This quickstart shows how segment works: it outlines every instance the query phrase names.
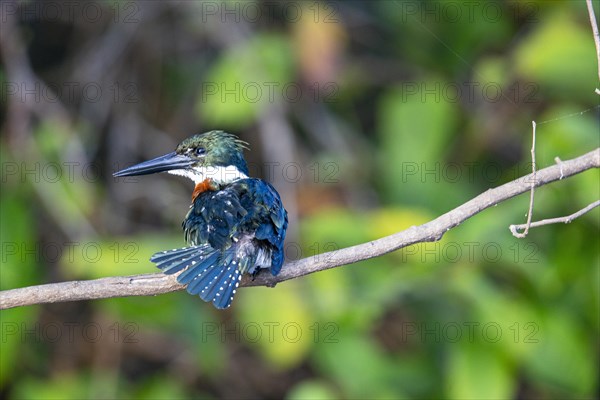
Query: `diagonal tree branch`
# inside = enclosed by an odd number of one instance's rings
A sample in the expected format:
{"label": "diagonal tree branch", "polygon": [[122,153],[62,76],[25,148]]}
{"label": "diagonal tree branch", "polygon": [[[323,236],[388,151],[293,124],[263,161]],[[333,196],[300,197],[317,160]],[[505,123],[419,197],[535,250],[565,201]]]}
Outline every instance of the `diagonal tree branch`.
{"label": "diagonal tree branch", "polygon": [[[245,277],[240,286],[273,286],[277,283],[316,272],[376,257],[417,243],[438,241],[449,230],[482,211],[501,202],[531,190],[532,174],[530,174],[523,177],[487,191],[454,209],[427,223],[369,242],[287,263],[278,276],[274,277],[267,274],[261,274],[253,281]],[[55,283],[9,290],[0,292],[0,310],[21,306],[48,303],[117,297],[156,295],[181,290],[185,287],[177,283],[175,276],[168,276],[160,273],[118,277],[111,277],[93,280]],[[536,171],[535,187],[537,187],[578,174],[589,169],[600,167],[600,147],[582,156]]]}

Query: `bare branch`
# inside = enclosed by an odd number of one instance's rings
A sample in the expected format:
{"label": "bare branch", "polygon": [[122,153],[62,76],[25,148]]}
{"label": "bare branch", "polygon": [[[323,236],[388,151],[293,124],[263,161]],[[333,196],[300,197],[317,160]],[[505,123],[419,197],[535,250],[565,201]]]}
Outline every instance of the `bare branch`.
{"label": "bare branch", "polygon": [[[485,192],[434,220],[419,226],[413,226],[408,229],[377,240],[287,263],[279,275],[274,277],[267,274],[261,274],[253,281],[246,276],[240,286],[273,286],[277,283],[316,272],[376,257],[408,246],[416,243],[438,241],[443,237],[444,233],[480,212],[488,208],[531,189],[530,183],[532,178],[531,174]],[[36,304],[117,297],[156,295],[181,290],[185,287],[177,283],[175,277],[158,273],[121,277],[112,277],[93,280],[56,283],[9,290],[0,292],[0,309]],[[600,168],[600,147],[582,156],[537,171],[537,178],[534,182],[537,187],[577,174],[592,168]]]}
{"label": "bare branch", "polygon": [[[579,212],[566,217],[554,218],[536,222],[532,224],[532,217],[534,202],[536,171],[535,151],[536,135],[536,122],[532,120],[532,146],[531,150],[532,168],[532,179],[530,191],[530,199],[529,208],[527,214],[527,223],[519,225],[510,225],[509,228],[514,237],[521,238],[525,238],[528,234],[530,227],[534,227],[539,226],[562,222],[566,223],[591,210],[594,206],[588,209],[589,206]],[[600,36],[593,7],[591,0],[586,0],[588,12],[592,29],[597,54],[598,74],[600,79]],[[554,160],[562,167],[562,162],[557,156]],[[600,95],[600,89],[596,88],[594,92]],[[565,222],[565,219],[575,217]],[[523,232],[519,232],[522,228]],[[561,178],[562,180],[562,171]]]}
{"label": "bare branch", "polygon": [[530,225],[525,224],[517,225],[510,225],[510,230],[514,236],[519,237],[518,230],[525,229],[529,227],[536,227],[553,224],[560,223],[564,223],[566,224],[571,222],[575,219],[597,207],[600,205],[600,199],[573,214],[563,217],[546,219],[528,224]]}

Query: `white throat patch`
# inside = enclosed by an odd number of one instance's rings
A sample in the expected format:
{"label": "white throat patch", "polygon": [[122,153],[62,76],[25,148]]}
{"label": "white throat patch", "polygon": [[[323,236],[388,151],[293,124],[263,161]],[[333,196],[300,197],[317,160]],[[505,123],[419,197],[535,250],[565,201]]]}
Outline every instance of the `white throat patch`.
{"label": "white throat patch", "polygon": [[219,184],[228,184],[236,180],[249,178],[248,176],[239,170],[237,167],[231,165],[226,167],[220,166],[195,168],[194,170],[179,169],[167,171],[168,173],[186,177],[192,180],[196,184],[200,183],[207,179],[211,179]]}

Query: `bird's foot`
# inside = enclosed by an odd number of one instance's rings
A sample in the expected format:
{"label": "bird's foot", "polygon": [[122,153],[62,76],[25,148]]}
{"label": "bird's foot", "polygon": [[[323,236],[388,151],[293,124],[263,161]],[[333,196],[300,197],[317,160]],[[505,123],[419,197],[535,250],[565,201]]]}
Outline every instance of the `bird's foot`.
{"label": "bird's foot", "polygon": [[254,281],[260,272],[260,268],[256,268],[251,274],[251,280]]}

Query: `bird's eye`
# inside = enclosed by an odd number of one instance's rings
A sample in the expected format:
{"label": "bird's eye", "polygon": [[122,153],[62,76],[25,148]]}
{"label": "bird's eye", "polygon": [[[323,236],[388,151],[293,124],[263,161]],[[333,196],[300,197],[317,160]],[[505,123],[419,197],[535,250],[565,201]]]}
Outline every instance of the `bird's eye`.
{"label": "bird's eye", "polygon": [[198,156],[204,156],[206,153],[206,149],[202,147],[199,147],[195,149],[195,155]]}

